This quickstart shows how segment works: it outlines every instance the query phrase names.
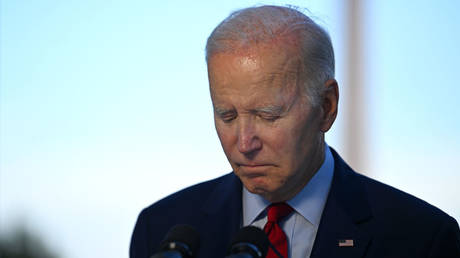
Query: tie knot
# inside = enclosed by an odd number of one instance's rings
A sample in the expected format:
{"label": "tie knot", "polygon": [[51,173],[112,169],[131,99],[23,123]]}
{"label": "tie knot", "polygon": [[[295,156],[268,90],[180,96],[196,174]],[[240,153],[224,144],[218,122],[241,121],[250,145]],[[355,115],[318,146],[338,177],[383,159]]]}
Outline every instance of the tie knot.
{"label": "tie knot", "polygon": [[268,208],[268,214],[267,216],[268,222],[274,222],[276,223],[288,215],[293,211],[292,207],[287,204],[283,202],[284,203],[277,203],[271,204]]}

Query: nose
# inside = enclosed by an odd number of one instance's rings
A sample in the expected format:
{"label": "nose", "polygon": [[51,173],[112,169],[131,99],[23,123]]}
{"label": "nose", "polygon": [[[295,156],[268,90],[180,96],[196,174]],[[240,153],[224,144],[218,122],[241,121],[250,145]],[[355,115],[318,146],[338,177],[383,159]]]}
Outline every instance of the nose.
{"label": "nose", "polygon": [[239,124],[238,133],[238,142],[237,144],[239,152],[246,155],[252,155],[262,148],[262,143],[256,131],[255,125],[251,119],[242,119]]}

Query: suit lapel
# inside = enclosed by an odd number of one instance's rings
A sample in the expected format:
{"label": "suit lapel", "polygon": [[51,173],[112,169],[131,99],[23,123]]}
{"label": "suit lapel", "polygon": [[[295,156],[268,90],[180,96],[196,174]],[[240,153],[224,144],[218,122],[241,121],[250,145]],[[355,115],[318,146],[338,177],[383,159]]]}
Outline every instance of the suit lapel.
{"label": "suit lapel", "polygon": [[328,198],[322,216],[313,248],[311,257],[340,257],[344,258],[349,257],[363,257],[367,248],[372,238],[364,231],[362,226],[368,222],[372,216],[363,186],[360,182],[359,176],[349,168],[336,152],[331,149],[335,160],[334,176]]}
{"label": "suit lapel", "polygon": [[202,211],[203,217],[201,221],[201,228],[205,228],[206,235],[202,236],[201,243],[208,244],[206,248],[206,252],[200,254],[199,257],[224,257],[229,246],[232,238],[240,228],[242,209],[242,185],[240,180],[232,173],[224,178],[215,188],[210,196],[203,201]]}

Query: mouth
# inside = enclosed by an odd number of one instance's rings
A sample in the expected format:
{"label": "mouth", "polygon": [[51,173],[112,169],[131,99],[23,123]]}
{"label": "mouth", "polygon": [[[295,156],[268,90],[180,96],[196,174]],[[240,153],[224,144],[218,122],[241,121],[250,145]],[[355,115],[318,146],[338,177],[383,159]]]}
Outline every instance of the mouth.
{"label": "mouth", "polygon": [[265,173],[272,165],[266,164],[245,164],[237,163],[238,166],[241,170],[245,176],[253,178],[254,177],[263,176]]}
{"label": "mouth", "polygon": [[269,165],[263,164],[238,164],[238,166],[245,167],[260,167],[267,166]]}
{"label": "mouth", "polygon": [[269,164],[265,164],[251,163],[235,163],[240,167],[254,168],[259,167],[265,167],[270,166]]}

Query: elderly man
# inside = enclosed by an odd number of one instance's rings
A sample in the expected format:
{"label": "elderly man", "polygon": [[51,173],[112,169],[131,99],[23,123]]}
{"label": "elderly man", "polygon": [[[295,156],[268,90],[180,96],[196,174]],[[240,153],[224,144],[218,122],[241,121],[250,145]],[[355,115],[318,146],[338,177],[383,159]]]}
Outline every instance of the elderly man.
{"label": "elderly man", "polygon": [[216,27],[208,39],[206,51],[210,89],[214,112],[215,126],[224,151],[233,169],[233,173],[188,188],[172,195],[143,210],[140,215],[133,234],[130,252],[131,258],[146,258],[153,254],[167,231],[176,224],[188,224],[196,228],[201,236],[201,246],[198,256],[210,258],[224,257],[232,236],[243,226],[252,225],[263,228],[272,244],[267,257],[408,257],[460,257],[459,229],[455,220],[433,206],[400,191],[355,173],[324,141],[324,133],[328,131],[336,118],[339,94],[337,82],[334,78],[334,54],[328,34],[308,17],[292,8],[273,6],[262,6],[236,11]]}

